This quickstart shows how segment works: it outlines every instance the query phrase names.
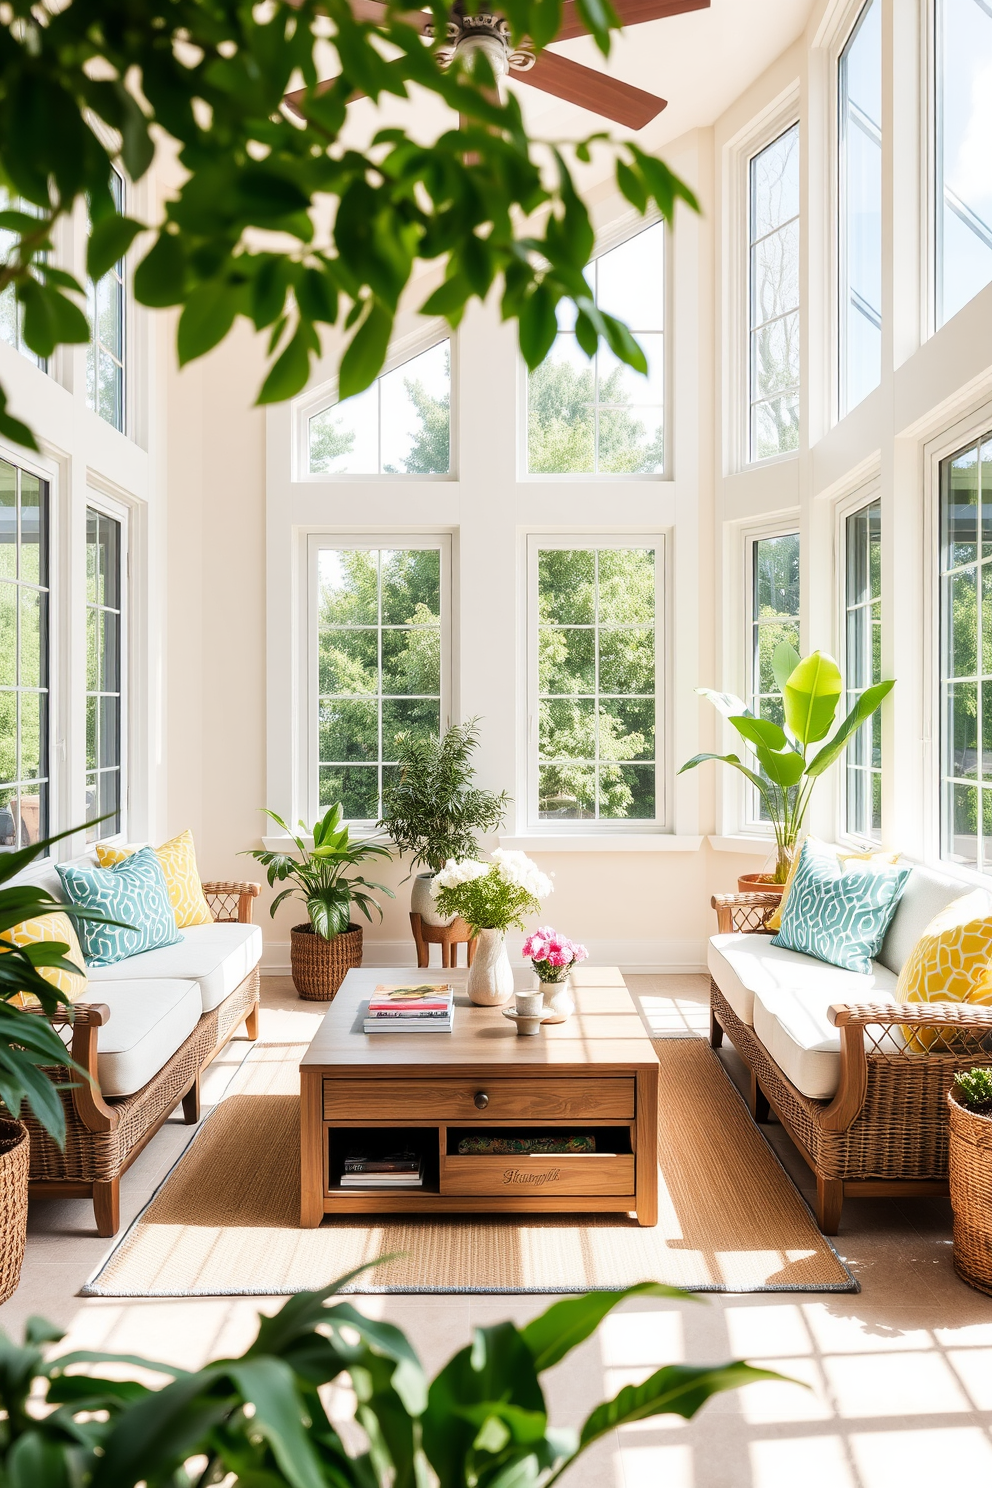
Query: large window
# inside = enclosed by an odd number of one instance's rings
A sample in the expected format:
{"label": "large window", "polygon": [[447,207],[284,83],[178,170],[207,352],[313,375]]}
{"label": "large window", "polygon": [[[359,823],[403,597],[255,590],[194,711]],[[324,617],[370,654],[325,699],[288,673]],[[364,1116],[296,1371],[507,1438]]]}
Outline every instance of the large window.
{"label": "large window", "polygon": [[941,798],[942,854],[948,860],[992,873],[992,434],[943,462],[941,470],[941,668]]}
{"label": "large window", "polygon": [[633,372],[602,346],[590,360],[579,345],[574,328],[574,307],[559,306],[558,333],[548,357],[528,378],[528,472],[538,474],[658,474],[664,471],[664,380],[665,224],[658,223],[592,261],[586,272],[597,306],[627,322],[647,355],[648,375]]}
{"label": "large window", "polygon": [[[8,285],[0,294],[0,339],[19,350],[27,359],[43,370],[47,371],[47,359],[40,357],[27,346],[23,338],[24,306],[17,300],[14,285]],[[0,210],[10,210],[36,217],[40,215],[40,208],[22,198],[11,198],[8,192],[0,188]],[[19,234],[10,229],[0,229],[0,259],[5,260],[19,239]]]}
{"label": "large window", "polygon": [[89,823],[104,818],[88,830],[88,840],[110,836],[121,830],[122,780],[122,523],[97,509],[87,508],[86,537],[87,586],[86,756],[86,818]]}
{"label": "large window", "polygon": [[48,488],[45,482],[5,461],[0,461],[0,846],[15,847],[33,843],[48,833]]}
{"label": "large window", "polygon": [[796,123],[749,161],[749,395],[748,459],[755,461],[797,450],[799,432],[799,127]]}
{"label": "large window", "polygon": [[992,152],[989,147],[989,79],[992,72],[992,8],[986,0],[936,0],[937,117],[936,122],[936,235],[937,239],[936,306],[938,324],[944,323],[992,279]]}
{"label": "large window", "polygon": [[868,0],[839,60],[840,298],[840,409],[842,414],[857,405],[881,380],[881,0]]}
{"label": "large window", "polygon": [[[96,284],[90,282],[88,288],[88,312],[91,330],[87,362],[87,404],[116,429],[123,431],[125,427],[125,304],[124,259],[117,262]],[[124,212],[124,181],[117,171],[111,173],[111,188],[117,210]]]}
{"label": "large window", "polygon": [[311,474],[447,474],[450,470],[450,340],[444,340],[380,377],[362,393],[324,409],[310,417],[308,428],[309,469]]}
{"label": "large window", "polygon": [[[881,508],[877,500],[847,517],[845,525],[846,568],[845,588],[846,710],[853,708],[864,689],[881,682]],[[879,841],[881,837],[881,722],[877,710],[855,735],[845,756],[845,830],[851,837]]]}
{"label": "large window", "polygon": [[540,821],[655,822],[662,814],[659,756],[659,623],[663,563],[661,543],[546,544],[545,539],[533,539],[531,557],[532,610],[536,622],[532,635],[532,656],[536,663],[537,758],[533,762],[533,810]]}
{"label": "large window", "polygon": [[321,810],[341,800],[346,818],[367,823],[379,818],[383,780],[394,770],[403,738],[426,732],[437,734],[447,710],[445,675],[447,666],[445,637],[448,551],[447,539],[405,539],[394,547],[319,538],[312,539],[317,700],[314,721],[315,798]]}
{"label": "large window", "polygon": [[[799,594],[799,567],[800,545],[798,532],[753,539],[751,544],[749,652],[748,659],[748,705],[754,714],[784,726],[784,711],[781,694],[775,678],[772,661],[775,649],[783,641],[787,641],[798,651],[800,647]],[[767,820],[767,810],[757,791],[748,784],[744,817],[751,823]]]}

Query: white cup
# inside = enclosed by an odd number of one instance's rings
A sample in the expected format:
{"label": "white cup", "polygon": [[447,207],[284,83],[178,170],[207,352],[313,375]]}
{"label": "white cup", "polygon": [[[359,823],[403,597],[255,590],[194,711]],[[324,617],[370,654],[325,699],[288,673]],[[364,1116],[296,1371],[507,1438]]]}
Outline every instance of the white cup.
{"label": "white cup", "polygon": [[517,992],[515,1003],[516,1011],[519,1016],[530,1017],[535,1017],[541,1014],[544,1002],[543,991],[529,991],[525,992]]}

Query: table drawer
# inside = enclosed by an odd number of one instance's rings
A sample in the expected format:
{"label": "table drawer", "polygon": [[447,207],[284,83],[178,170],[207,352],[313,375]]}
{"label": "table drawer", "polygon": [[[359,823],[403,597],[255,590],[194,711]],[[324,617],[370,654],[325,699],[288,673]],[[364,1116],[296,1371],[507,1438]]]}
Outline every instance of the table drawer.
{"label": "table drawer", "polygon": [[440,1194],[493,1196],[510,1193],[595,1195],[630,1195],[633,1202],[635,1183],[633,1155],[603,1155],[569,1154],[560,1156],[449,1156],[444,1159],[440,1180]]}
{"label": "table drawer", "polygon": [[323,1114],[325,1120],[397,1120],[514,1121],[536,1119],[593,1122],[600,1120],[632,1120],[635,1114],[635,1081],[633,1077],[537,1078],[423,1079],[323,1079]]}

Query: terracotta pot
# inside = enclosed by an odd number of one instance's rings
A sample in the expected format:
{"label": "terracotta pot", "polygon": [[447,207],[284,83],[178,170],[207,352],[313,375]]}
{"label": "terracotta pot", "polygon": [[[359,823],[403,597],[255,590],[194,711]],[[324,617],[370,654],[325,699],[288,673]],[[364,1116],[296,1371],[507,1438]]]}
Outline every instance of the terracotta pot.
{"label": "terracotta pot", "polygon": [[758,873],[739,875],[738,884],[738,893],[756,893],[773,894],[780,898],[784,890],[785,884],[774,882],[773,875]]}
{"label": "terracotta pot", "polygon": [[314,931],[310,922],[291,928],[291,967],[294,984],[300,997],[308,1000],[329,1001],[334,998],[348,970],[361,965],[363,949],[363,930],[359,925],[349,924],[348,929],[328,940]]}
{"label": "terracotta pot", "polygon": [[29,1134],[22,1122],[0,1118],[0,1302],[6,1302],[17,1289],[25,1248],[28,1210]]}

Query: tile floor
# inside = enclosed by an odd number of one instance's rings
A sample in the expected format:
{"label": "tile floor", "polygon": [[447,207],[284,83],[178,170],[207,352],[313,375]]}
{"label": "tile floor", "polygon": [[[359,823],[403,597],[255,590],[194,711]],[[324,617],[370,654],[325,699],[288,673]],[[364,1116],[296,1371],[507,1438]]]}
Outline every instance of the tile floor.
{"label": "tile floor", "polygon": [[[787,1488],[929,1488],[937,1481],[992,1483],[992,1301],[960,1284],[951,1268],[949,1207],[945,1201],[849,1201],[836,1247],[862,1283],[861,1295],[721,1295],[687,1303],[634,1302],[607,1319],[600,1331],[545,1378],[552,1417],[557,1424],[577,1424],[592,1405],[667,1362],[720,1360],[736,1355],[776,1368],[809,1386],[763,1384],[712,1400],[692,1423],[663,1419],[626,1428],[603,1441],[565,1476],[570,1488]],[[76,1201],[33,1204],[27,1255],[19,1291],[0,1311],[0,1327],[17,1334],[26,1316],[38,1312],[67,1329],[68,1345],[136,1352],[192,1366],[248,1344],[258,1309],[273,1310],[277,1299],[104,1300],[78,1298],[77,1291],[111,1246],[93,1234],[88,1205]],[[363,1297],[362,1309],[406,1328],[431,1371],[467,1341],[473,1324],[531,1317],[548,1303],[539,1297]],[[707,983],[703,977],[631,977],[647,1024],[658,1034],[705,1032]],[[171,1120],[127,1174],[121,1191],[124,1224],[141,1208],[190,1138],[191,1129]],[[263,982],[262,1039],[304,1041],[319,1021],[320,1009],[298,1001],[288,980]],[[239,1041],[212,1067],[204,1084],[205,1109],[218,1097],[249,1045]],[[807,1171],[779,1127],[772,1124],[767,1136],[804,1193],[810,1190]],[[722,1053],[731,1076],[742,1078],[733,1050]],[[347,1413],[348,1398],[339,1391],[338,1410]]]}

